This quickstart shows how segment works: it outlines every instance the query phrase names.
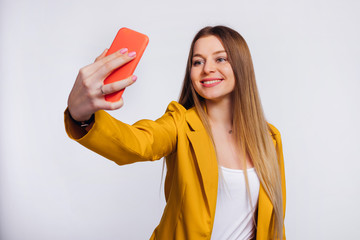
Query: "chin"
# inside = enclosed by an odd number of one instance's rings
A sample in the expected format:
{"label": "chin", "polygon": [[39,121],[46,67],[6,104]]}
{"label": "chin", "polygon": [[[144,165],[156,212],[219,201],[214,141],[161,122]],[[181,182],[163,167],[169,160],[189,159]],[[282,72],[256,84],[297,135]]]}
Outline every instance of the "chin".
{"label": "chin", "polygon": [[210,101],[217,102],[228,99],[230,100],[230,95],[222,96],[224,95],[213,95],[211,96],[204,96],[203,98],[206,100]]}
{"label": "chin", "polygon": [[228,98],[231,96],[231,92],[227,93],[225,93],[217,91],[213,91],[211,92],[207,92],[203,93],[205,92],[198,94],[202,97],[207,100],[220,100]]}

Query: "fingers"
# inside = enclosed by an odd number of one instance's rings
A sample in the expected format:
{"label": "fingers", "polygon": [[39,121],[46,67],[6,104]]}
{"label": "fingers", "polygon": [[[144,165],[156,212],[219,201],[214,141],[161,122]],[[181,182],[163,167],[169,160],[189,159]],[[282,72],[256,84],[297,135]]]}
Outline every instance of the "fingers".
{"label": "fingers", "polygon": [[103,80],[107,76],[114,70],[130,61],[136,57],[136,53],[132,52],[128,53],[128,49],[127,48],[123,48],[118,51],[114,53],[107,56],[105,56],[108,51],[106,50],[99,56],[95,62],[82,68],[79,73],[85,78],[92,78],[99,79]]}
{"label": "fingers", "polygon": [[108,101],[101,102],[101,105],[99,107],[104,110],[115,110],[121,108],[124,104],[123,98],[122,97],[119,101],[115,102],[106,102]]}
{"label": "fingers", "polygon": [[137,79],[138,78],[134,75],[133,75],[129,77],[123,80],[122,80],[112,83],[104,85],[101,86],[100,92],[104,95],[110,94],[121,90],[133,84]]}
{"label": "fingers", "polygon": [[108,51],[107,47],[102,53],[102,54],[98,56],[95,60],[95,62],[96,62],[105,57]]}
{"label": "fingers", "polygon": [[102,59],[94,64],[99,63],[99,69],[94,74],[94,78],[100,79],[101,78],[106,78],[112,72],[116,69],[122,66],[132,60],[136,57],[136,53],[134,52],[127,53],[127,49],[122,49],[122,52],[121,50],[117,52]]}

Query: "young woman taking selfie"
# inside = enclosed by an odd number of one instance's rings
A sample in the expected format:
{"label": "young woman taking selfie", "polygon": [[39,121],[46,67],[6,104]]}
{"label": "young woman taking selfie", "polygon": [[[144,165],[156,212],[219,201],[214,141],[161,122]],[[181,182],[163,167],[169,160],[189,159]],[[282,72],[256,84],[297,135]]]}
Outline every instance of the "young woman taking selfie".
{"label": "young woman taking selfie", "polygon": [[132,76],[122,81],[104,85],[103,80],[114,70],[135,58],[137,54],[123,49],[106,57],[106,50],[91,64],[81,69],[68,99],[68,107],[65,113],[65,125],[68,136],[88,148],[120,165],[143,161],[153,161],[165,157],[166,163],[165,193],[166,205],[161,219],[150,239],[168,240],[173,239],[195,240],[206,239],[216,240],[269,239],[285,239],[284,217],[285,213],[285,175],[281,140],[279,131],[265,119],[256,84],[254,70],[249,48],[241,35],[232,29],[222,26],[202,28],[196,35],[191,45],[182,89],[178,102],[171,102],[164,115],[155,121],[141,120],[130,126],[110,116],[105,110],[114,110],[122,107],[123,100],[114,103],[105,101],[104,95],[116,92],[136,82],[136,77]]}

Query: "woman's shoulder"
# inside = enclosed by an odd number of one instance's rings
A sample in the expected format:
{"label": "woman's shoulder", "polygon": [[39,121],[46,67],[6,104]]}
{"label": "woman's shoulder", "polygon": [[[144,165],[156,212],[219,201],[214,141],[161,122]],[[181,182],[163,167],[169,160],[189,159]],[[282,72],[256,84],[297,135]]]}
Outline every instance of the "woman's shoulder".
{"label": "woman's shoulder", "polygon": [[194,107],[187,109],[181,104],[176,101],[173,101],[169,103],[166,110],[166,113],[170,113],[173,115],[178,115],[179,117],[183,117],[188,118],[185,116],[192,115],[197,115],[197,111],[196,111],[195,107]]}
{"label": "woman's shoulder", "polygon": [[280,138],[280,131],[272,124],[268,122],[267,123],[268,127],[271,134],[271,135],[275,136],[279,136]]}
{"label": "woman's shoulder", "polygon": [[166,111],[167,112],[172,112],[185,113],[187,110],[182,106],[184,105],[182,105],[176,101],[171,101],[168,105]]}
{"label": "woman's shoulder", "polygon": [[168,106],[166,112],[167,114],[171,114],[172,116],[175,120],[177,122],[188,123],[186,124],[192,128],[190,129],[202,129],[203,125],[197,112],[195,107],[190,107],[192,108],[187,109],[181,104],[175,101],[172,101]]}
{"label": "woman's shoulder", "polygon": [[[156,120],[156,122],[162,122],[166,123],[174,121],[175,123],[179,123],[184,121],[187,110],[179,103],[175,101],[171,101],[168,105],[165,112],[163,116]],[[139,121],[141,122],[145,121],[143,120],[145,119],[141,120]]]}

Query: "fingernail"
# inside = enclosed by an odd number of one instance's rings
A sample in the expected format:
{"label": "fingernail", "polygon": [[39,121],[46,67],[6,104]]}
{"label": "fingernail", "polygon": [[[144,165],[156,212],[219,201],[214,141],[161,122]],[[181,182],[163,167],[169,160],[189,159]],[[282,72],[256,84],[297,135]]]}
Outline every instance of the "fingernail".
{"label": "fingernail", "polygon": [[134,57],[136,54],[137,53],[133,51],[133,52],[128,53],[129,58],[130,57]]}
{"label": "fingernail", "polygon": [[132,78],[133,82],[135,82],[137,80],[137,76],[133,75]]}
{"label": "fingernail", "polygon": [[124,54],[129,50],[127,48],[124,48],[120,50],[121,55],[122,54]]}

